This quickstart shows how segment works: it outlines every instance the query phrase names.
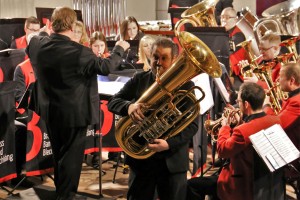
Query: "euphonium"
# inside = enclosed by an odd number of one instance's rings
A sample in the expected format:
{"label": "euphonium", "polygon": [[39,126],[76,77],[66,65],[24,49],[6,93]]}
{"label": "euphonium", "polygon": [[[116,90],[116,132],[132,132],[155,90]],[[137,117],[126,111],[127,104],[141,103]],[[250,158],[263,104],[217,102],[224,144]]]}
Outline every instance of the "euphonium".
{"label": "euphonium", "polygon": [[262,55],[256,57],[252,49],[251,43],[252,41],[252,39],[248,39],[238,44],[237,47],[240,46],[245,49],[245,50],[247,53],[248,60],[250,63],[250,65],[242,67],[241,67],[240,71],[243,77],[252,77],[254,75],[258,76],[259,80],[260,79],[262,78],[258,75],[256,74],[253,74],[253,69],[258,68],[258,65],[257,60],[261,58]]}
{"label": "euphonium", "polygon": [[[234,127],[240,124],[241,120],[241,113],[240,109],[236,109],[232,110],[225,107],[224,110],[222,117],[216,120],[206,120],[204,123],[204,127],[207,132],[207,133],[211,135],[212,141],[217,141],[218,137],[219,130],[222,126],[222,120],[223,122],[224,118],[231,117],[232,119],[230,125],[232,127]],[[236,114],[238,114],[239,118],[239,119],[236,118]]]}
{"label": "euphonium", "polygon": [[289,52],[293,54],[292,57],[292,61],[295,62],[297,61],[298,57],[297,49],[295,43],[296,45],[296,43],[300,38],[300,36],[295,36],[297,37],[293,37],[288,39],[281,42],[280,46],[285,46],[288,50]]}
{"label": "euphonium", "polygon": [[[218,60],[212,52],[199,38],[188,32],[183,31],[178,34],[179,43],[182,47],[183,51],[177,58],[169,69],[155,82],[149,87],[137,101],[137,103],[145,103],[149,106],[143,112],[145,119],[139,124],[134,123],[129,116],[123,118],[117,123],[115,134],[117,142],[122,149],[130,156],[137,159],[144,159],[149,157],[155,153],[146,147],[155,139],[167,139],[178,134],[195,119],[198,115],[200,108],[199,102],[206,96],[200,87],[195,87],[188,91],[179,90],[180,86],[187,82],[200,73],[205,72],[213,77],[221,77],[221,69]],[[193,102],[193,106],[184,110],[178,105],[182,104],[183,99]],[[192,89],[198,89],[202,94],[202,98],[196,99]]]}
{"label": "euphonium", "polygon": [[278,114],[282,107],[281,108],[280,98],[278,95],[278,91],[277,93],[278,88],[274,83],[272,79],[271,72],[272,69],[276,63],[274,62],[269,62],[259,66],[259,68],[253,69],[254,73],[256,73],[260,74],[267,85],[269,90],[268,89],[267,95],[271,96],[270,97],[270,100],[271,106],[273,110],[276,114]]}
{"label": "euphonium", "polygon": [[278,55],[275,59],[276,61],[281,63],[281,66],[285,66],[284,65],[289,63],[291,58],[293,58],[294,61],[294,53],[283,53],[285,54]]}
{"label": "euphonium", "polygon": [[257,40],[259,42],[261,36],[263,36],[266,30],[271,30],[276,33],[280,35],[286,35],[299,36],[300,27],[300,23],[299,19],[300,15],[300,9],[299,7],[300,5],[298,0],[288,0],[290,1],[285,1],[272,6],[267,9],[263,11],[262,16],[265,18],[262,18],[254,24],[254,26],[253,30]]}
{"label": "euphonium", "polygon": [[217,0],[205,0],[198,3],[186,10],[181,14],[181,20],[176,23],[174,28],[175,32],[175,35],[177,35],[176,32],[179,32],[182,25],[186,23],[190,23],[195,27],[199,26],[203,27],[207,27],[218,26],[215,17],[214,13],[216,2],[217,4]]}

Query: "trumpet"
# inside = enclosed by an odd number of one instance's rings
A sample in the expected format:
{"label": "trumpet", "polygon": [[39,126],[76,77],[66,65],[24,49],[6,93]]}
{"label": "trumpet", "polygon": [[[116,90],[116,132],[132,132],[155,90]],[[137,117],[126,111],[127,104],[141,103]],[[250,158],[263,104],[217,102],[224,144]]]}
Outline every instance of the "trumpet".
{"label": "trumpet", "polygon": [[219,129],[222,127],[222,121],[227,118],[230,118],[230,127],[234,127],[240,124],[241,124],[242,114],[240,110],[241,109],[233,109],[233,110],[226,107],[225,106],[224,111],[222,117],[216,120],[206,120],[204,123],[204,127],[208,134],[210,134],[213,142],[216,142],[218,138]]}

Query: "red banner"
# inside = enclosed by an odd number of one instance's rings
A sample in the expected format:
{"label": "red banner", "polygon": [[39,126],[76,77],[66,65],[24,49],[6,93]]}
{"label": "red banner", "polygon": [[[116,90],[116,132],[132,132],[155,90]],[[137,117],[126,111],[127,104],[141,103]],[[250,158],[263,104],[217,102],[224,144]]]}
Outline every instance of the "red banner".
{"label": "red banner", "polygon": [[27,136],[27,145],[26,150],[27,148],[26,161],[26,176],[34,176],[48,173],[53,171],[53,165],[52,150],[49,138],[46,130],[46,126],[44,121],[40,119],[40,117],[34,112],[28,109],[28,113]]}
{"label": "red banner", "polygon": [[[109,111],[107,105],[108,101],[104,100],[101,100],[100,105],[100,113],[102,140],[102,151],[117,152],[122,151],[120,147],[118,145],[115,138],[115,115]],[[87,139],[86,143],[85,154],[91,153],[94,152],[99,152],[99,127],[97,126],[91,126],[88,128],[87,135]]]}

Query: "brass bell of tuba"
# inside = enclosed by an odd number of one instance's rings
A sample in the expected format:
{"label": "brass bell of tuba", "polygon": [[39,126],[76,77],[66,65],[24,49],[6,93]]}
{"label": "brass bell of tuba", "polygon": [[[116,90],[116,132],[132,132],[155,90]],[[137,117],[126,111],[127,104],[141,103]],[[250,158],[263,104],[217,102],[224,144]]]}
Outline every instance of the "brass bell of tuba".
{"label": "brass bell of tuba", "polygon": [[182,13],[181,16],[182,19],[178,21],[175,25],[174,29],[175,31],[175,35],[177,35],[176,31],[177,32],[179,32],[182,25],[186,23],[190,23],[195,27],[211,27],[218,26],[214,15],[215,7],[217,0],[204,0],[194,5]]}
{"label": "brass bell of tuba", "polygon": [[300,30],[300,19],[299,21],[300,13],[300,4],[299,0],[289,0],[282,2],[272,6],[267,9],[263,11],[262,16],[265,18],[262,18],[258,21],[255,24],[253,30],[256,36],[256,39],[260,39],[262,35],[264,35],[265,30],[271,30],[276,33],[280,35],[286,35],[299,36]]}
{"label": "brass bell of tuba", "polygon": [[[203,99],[205,95],[201,88],[196,86],[187,91],[180,90],[178,88],[200,73],[205,72],[213,77],[220,77],[222,72],[218,60],[212,52],[199,38],[188,32],[183,31],[178,34],[179,43],[182,47],[183,51],[176,59],[169,69],[161,76],[159,81],[154,82],[143,94],[137,101],[137,103],[145,103],[149,106],[142,112],[145,116],[144,120],[139,124],[134,123],[129,116],[123,118],[117,123],[115,134],[116,140],[120,147],[130,156],[137,159],[145,159],[156,153],[146,147],[155,139],[167,139],[176,135],[192,122],[199,114],[200,107],[199,102]],[[193,106],[184,110],[178,105],[182,104],[183,99],[192,102]],[[196,89],[200,90],[202,97],[198,100],[192,92]]]}

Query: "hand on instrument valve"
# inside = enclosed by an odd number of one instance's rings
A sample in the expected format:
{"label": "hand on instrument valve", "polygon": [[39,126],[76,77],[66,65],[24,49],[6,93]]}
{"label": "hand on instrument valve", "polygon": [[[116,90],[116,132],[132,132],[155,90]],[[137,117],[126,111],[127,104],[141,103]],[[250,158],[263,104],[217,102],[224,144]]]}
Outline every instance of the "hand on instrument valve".
{"label": "hand on instrument valve", "polygon": [[238,125],[242,122],[242,114],[239,109],[234,108],[232,105],[228,104],[227,107],[225,107],[222,118],[223,118],[222,123],[221,121],[222,126],[231,126],[232,128]]}
{"label": "hand on instrument valve", "polygon": [[[251,71],[252,76],[250,76],[250,77],[246,75],[246,72],[245,75],[242,77],[244,78],[244,82],[252,82],[257,83],[258,79]],[[247,67],[248,65],[249,67],[249,63],[248,60],[241,60],[240,62],[239,60],[238,66],[239,66],[241,71],[245,71],[242,69]]]}
{"label": "hand on instrument valve", "polygon": [[159,139],[155,139],[154,138],[153,143],[149,143],[148,146],[148,148],[156,152],[159,152],[164,151],[169,149],[169,146],[167,142],[165,141],[167,140]]}
{"label": "hand on instrument valve", "polygon": [[142,103],[132,103],[134,104],[130,104],[128,108],[128,114],[135,123],[141,123],[145,117],[142,111],[142,109],[147,107],[146,104]]}
{"label": "hand on instrument valve", "polygon": [[248,66],[249,64],[248,60],[240,60],[238,64],[239,67],[242,68]]}

